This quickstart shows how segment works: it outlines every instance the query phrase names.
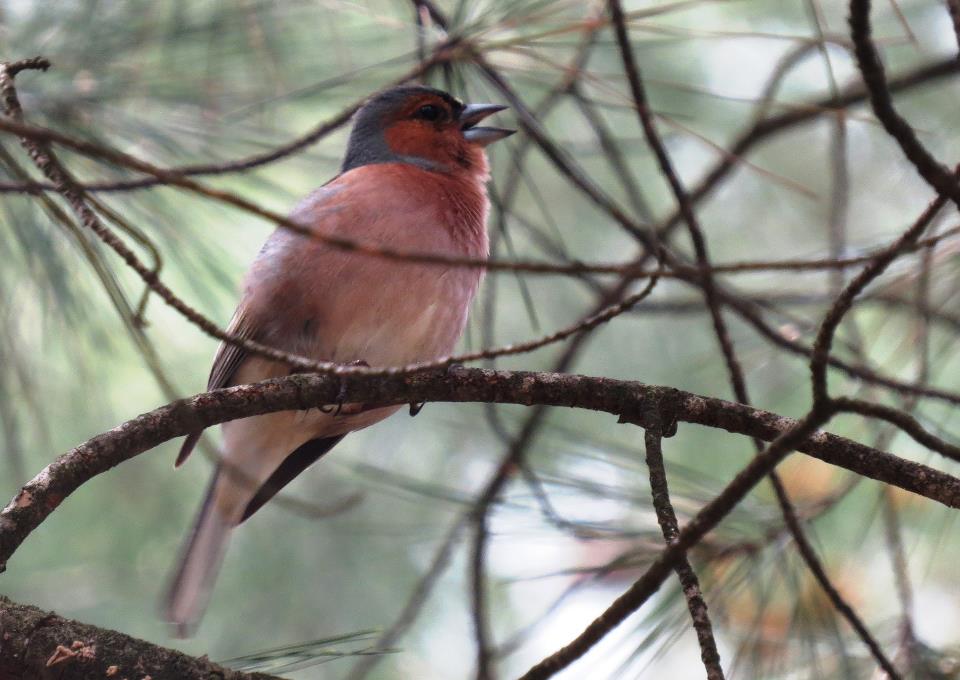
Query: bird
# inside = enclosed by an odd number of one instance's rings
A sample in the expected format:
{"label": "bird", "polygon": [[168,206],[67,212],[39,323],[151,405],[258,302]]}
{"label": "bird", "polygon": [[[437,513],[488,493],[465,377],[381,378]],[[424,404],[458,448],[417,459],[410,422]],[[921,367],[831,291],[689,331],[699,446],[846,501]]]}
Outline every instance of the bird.
{"label": "bird", "polygon": [[[314,234],[390,249],[456,258],[485,259],[489,253],[486,223],[489,207],[486,187],[490,173],[485,147],[516,132],[509,129],[479,125],[486,117],[509,108],[499,104],[466,104],[446,92],[417,84],[391,88],[371,96],[355,114],[340,173],[298,203],[289,218]],[[345,249],[281,226],[268,238],[245,275],[242,297],[227,329],[231,334],[316,360],[375,367],[400,366],[450,356],[464,330],[469,308],[482,280],[482,268],[381,258]],[[222,425],[222,450],[205,496],[164,595],[162,612],[177,637],[191,637],[206,609],[233,530],[350,433],[374,424],[395,412],[400,406],[379,407],[348,403],[329,408],[279,412],[230,421]],[[206,389],[210,390],[290,375],[289,365],[248,352],[238,345],[223,342],[217,350]],[[182,466],[202,433],[194,431],[185,440],[175,465]]]}

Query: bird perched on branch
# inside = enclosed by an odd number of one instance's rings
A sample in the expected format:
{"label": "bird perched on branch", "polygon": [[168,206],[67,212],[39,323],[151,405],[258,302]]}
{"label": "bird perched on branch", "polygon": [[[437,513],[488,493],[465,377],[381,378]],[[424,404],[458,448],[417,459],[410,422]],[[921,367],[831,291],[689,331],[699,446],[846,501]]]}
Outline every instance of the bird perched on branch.
{"label": "bird perched on branch", "polygon": [[[290,217],[313,232],[398,251],[485,259],[489,250],[485,224],[488,211],[486,146],[513,133],[507,129],[477,126],[482,119],[507,107],[491,104],[465,105],[445,92],[418,86],[393,88],[373,97],[357,112],[340,174],[303,200]],[[281,227],[266,242],[246,276],[244,294],[230,324],[229,332],[292,353],[336,363],[393,366],[433,360],[450,354],[463,331],[469,307],[481,280],[480,268],[387,259],[342,249]],[[367,408],[362,404],[342,404],[333,409],[281,412],[236,420],[223,425],[223,452],[164,602],[164,614],[179,636],[190,635],[206,607],[231,531],[350,432],[364,428],[394,413],[399,406]],[[209,390],[287,375],[291,368],[224,342],[216,355],[207,386]],[[187,437],[176,463],[181,465],[199,439],[199,432]]]}

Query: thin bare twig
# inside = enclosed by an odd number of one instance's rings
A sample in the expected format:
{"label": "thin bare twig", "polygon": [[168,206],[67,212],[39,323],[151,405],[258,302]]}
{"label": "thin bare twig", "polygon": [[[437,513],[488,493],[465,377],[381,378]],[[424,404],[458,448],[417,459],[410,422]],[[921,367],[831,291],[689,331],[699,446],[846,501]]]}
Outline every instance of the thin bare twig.
{"label": "thin bare twig", "polygon": [[924,180],[937,191],[938,195],[948,199],[960,206],[960,187],[956,175],[934,158],[918,139],[914,130],[897,112],[894,106],[882,63],[871,38],[870,10],[871,0],[849,0],[849,21],[854,49],[859,69],[870,95],[870,100],[875,114],[886,130],[900,146],[904,154]]}
{"label": "thin bare twig", "polygon": [[851,308],[854,300],[870,283],[883,273],[896,258],[909,251],[946,203],[947,197],[939,196],[928,206],[911,227],[904,232],[900,237],[881,252],[852,280],[837,298],[822,322],[812,350],[810,367],[812,376],[814,403],[827,402],[830,398],[827,392],[827,367],[830,357],[830,350],[835,332],[843,317]]}
{"label": "thin bare twig", "polygon": [[[680,581],[700,647],[702,660],[708,680],[721,680],[724,676],[710,620],[697,576],[686,556],[681,556],[674,567]],[[653,414],[651,423],[646,427],[644,436],[646,455],[646,461],[649,473],[652,501],[663,536],[668,545],[675,540],[679,531],[678,521],[670,499],[668,484],[662,451],[662,425],[659,421],[659,414]]]}
{"label": "thin bare twig", "polygon": [[[171,174],[185,177],[196,176],[211,176],[248,171],[289,157],[314,144],[346,124],[368,98],[364,97],[349,105],[329,119],[322,122],[307,132],[282,145],[263,153],[231,161],[180,166],[166,169]],[[85,183],[81,186],[83,190],[93,192],[129,191],[150,188],[166,184],[167,180],[157,175],[136,179]],[[423,76],[436,66],[456,57],[456,47],[449,45],[439,45],[431,56],[412,68],[407,73],[384,86],[389,87],[406,83]],[[39,191],[57,191],[54,184],[40,182],[25,182],[13,184],[0,183],[0,192],[29,193]],[[16,72],[30,68],[27,64],[41,59],[49,69],[50,62],[44,58],[39,57],[14,63],[20,65]]]}
{"label": "thin bare twig", "polygon": [[[692,240],[701,277],[702,289],[712,322],[714,333],[719,345],[736,398],[743,403],[749,403],[747,384],[730,334],[722,315],[721,306],[709,268],[710,262],[706,241],[687,192],[675,171],[668,153],[658,133],[649,108],[641,76],[628,39],[623,13],[619,0],[610,0],[610,8],[614,29],[627,77],[647,143],[654,152],[663,175],[668,181]],[[786,524],[794,539],[802,558],[830,599],[836,609],[851,625],[877,660],[878,664],[893,677],[897,677],[892,665],[883,653],[879,645],[853,610],[842,598],[827,576],[824,568],[806,536],[784,487],[775,471],[771,469],[769,477]],[[708,676],[718,672],[719,665],[712,666],[707,663],[708,649],[701,646]],[[758,454],[763,450],[759,440],[754,440]],[[705,636],[698,631],[702,644]],[[699,618],[694,616],[695,626]]]}
{"label": "thin bare twig", "polygon": [[[713,325],[714,332],[735,385],[737,399],[746,402],[741,373],[716,295],[713,277],[703,270],[710,265],[704,237],[689,197],[674,169],[673,164],[657,131],[651,114],[642,80],[630,44],[620,0],[610,0],[609,7],[615,35],[641,126],[648,145],[656,158],[662,175],[667,180],[694,245],[697,264],[700,269],[700,282]],[[686,596],[690,613],[700,647],[702,659],[708,680],[721,680],[724,676],[706,605],[699,590],[698,581],[688,560],[683,555],[674,565]],[[655,432],[648,431],[646,439],[652,491],[659,521],[668,544],[677,537],[676,519],[669,502],[665,474],[661,476],[662,460],[658,463],[660,431],[658,426]]]}
{"label": "thin bare twig", "polygon": [[778,462],[829,418],[829,414],[812,412],[775,440],[760,454],[755,457],[714,500],[704,506],[679,532],[676,539],[660,552],[640,578],[568,644],[535,665],[522,676],[520,680],[544,680],[564,669],[583,655],[631,614],[642,606],[659,588],[683,555],[721,521],[746,495],[750,490],[773,470]]}

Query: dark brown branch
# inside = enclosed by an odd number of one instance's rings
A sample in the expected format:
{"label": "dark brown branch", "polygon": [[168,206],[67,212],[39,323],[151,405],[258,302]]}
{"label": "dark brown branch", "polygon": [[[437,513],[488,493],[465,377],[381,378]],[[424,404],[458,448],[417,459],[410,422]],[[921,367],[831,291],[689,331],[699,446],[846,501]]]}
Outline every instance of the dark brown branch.
{"label": "dark brown branch", "polygon": [[960,461],[960,446],[952,444],[929,432],[908,412],[892,407],[857,399],[840,397],[833,400],[839,410],[858,414],[867,417],[885,421],[898,428],[920,444],[927,448],[955,461]]}
{"label": "dark brown branch", "polygon": [[0,595],[0,679],[27,679],[88,680],[92,678],[151,678],[155,680],[281,680],[272,675],[234,671],[209,661],[206,657],[197,658],[113,631],[67,619],[32,606],[20,605]]}
{"label": "dark brown branch", "polygon": [[[523,129],[536,143],[561,174],[651,251],[657,250],[655,240],[638,223],[627,215],[583,173],[579,166],[572,162],[549,137],[521,99],[497,71],[490,66],[481,56],[475,55],[475,59],[482,72],[515,109]],[[862,367],[851,366],[833,357],[828,357],[829,364],[840,368],[853,375],[905,393],[945,400],[954,403],[960,403],[960,395],[930,387],[909,385],[883,376]],[[697,190],[691,192],[689,199],[695,203],[736,164],[728,157],[700,183]],[[678,277],[699,286],[702,282],[684,273],[684,265],[667,252],[664,261],[676,272]],[[787,340],[764,328],[758,328],[768,337],[797,353],[807,354],[808,350],[801,345]],[[717,289],[718,298],[744,315],[754,310],[745,310],[737,298],[721,289]],[[659,231],[663,235],[679,222],[680,218],[678,214],[664,222]],[[753,325],[766,325],[755,313],[747,320]],[[843,95],[835,100],[830,100],[837,109],[847,98]],[[909,81],[898,83],[904,87]],[[754,143],[752,136],[748,147]]]}
{"label": "dark brown branch", "polygon": [[[241,345],[249,351],[267,356],[304,370],[323,371],[343,371],[329,363],[306,360],[248,340],[240,339],[228,334],[180,300],[161,283],[153,278],[149,269],[142,265],[141,277],[167,302],[205,332],[221,340]],[[142,162],[114,151],[100,149],[48,130],[23,125],[16,122],[0,120],[0,127],[17,132],[31,139],[51,139],[78,150],[85,149],[92,153],[104,153],[118,163],[130,163],[150,168],[152,172],[162,172]],[[857,367],[850,367],[831,357],[830,363],[860,377],[898,390],[955,402],[959,400],[955,395],[932,388],[916,388]],[[169,181],[179,186],[183,186],[277,221],[284,226],[294,226],[298,231],[303,228],[280,216],[261,209],[245,200],[228,193],[205,188],[185,178],[170,177]],[[415,254],[400,253],[372,248],[368,254],[426,261],[437,259]],[[349,241],[335,245],[364,252],[369,250]],[[776,336],[775,340],[796,351],[796,345]],[[737,306],[728,294],[719,292],[725,303]],[[473,265],[494,268],[494,263],[477,261]],[[678,276],[684,275],[682,266],[672,262]],[[482,352],[477,357],[491,356],[492,352]],[[352,370],[359,372],[372,370],[358,367]],[[120,255],[126,259],[131,253],[127,250]],[[511,353],[512,349],[500,349],[499,353]],[[758,319],[747,319],[756,325]],[[447,258],[439,258],[445,262],[450,263]],[[740,308],[741,314],[747,311]]]}
{"label": "dark brown branch", "polygon": [[9,63],[7,69],[10,76],[14,77],[24,70],[34,70],[47,71],[51,66],[50,61],[42,56],[35,56],[37,57],[28,58]]}
{"label": "dark brown branch", "polygon": [[935,159],[921,143],[909,123],[898,114],[894,106],[882,63],[871,38],[870,10],[871,0],[850,0],[850,10],[849,21],[854,49],[859,69],[869,92],[871,103],[875,114],[887,131],[900,146],[904,154],[924,180],[934,188],[941,197],[948,198],[960,207],[960,186],[955,175],[945,166]]}
{"label": "dark brown branch", "polygon": [[[623,11],[619,0],[610,0],[609,5],[614,31],[641,127],[648,145],[656,158],[661,172],[670,187],[693,244],[700,275],[700,282],[715,334],[733,383],[736,398],[743,403],[748,403],[743,376],[718,301],[713,276],[706,271],[710,265],[706,242],[688,194],[676,172],[673,163],[657,130],[650,109],[641,75],[630,45]],[[700,590],[698,580],[685,554],[676,561],[675,568],[684,592],[701,652],[701,656],[708,680],[721,680],[724,676],[706,605]],[[660,445],[661,429],[658,420],[654,427],[647,429],[645,437],[651,486],[657,517],[666,541],[670,544],[679,532],[677,521],[670,501]]]}
{"label": "dark brown branch", "polygon": [[[769,117],[757,122],[740,135],[730,147],[729,152],[708,171],[690,194],[691,200],[697,203],[708,195],[730,172],[738,167],[740,158],[757,145],[781,132],[818,118],[826,112],[842,110],[861,103],[867,99],[868,91],[857,84],[841,92],[838,97],[828,97],[779,115]],[[960,71],[960,60],[950,58],[923,66],[914,71],[891,79],[888,83],[888,90],[892,93],[903,92],[945,77],[956,76]],[[676,213],[666,224],[667,230],[676,225],[681,217]]]}
{"label": "dark brown branch", "polygon": [[[53,153],[43,136],[25,134],[20,140],[38,167],[64,197],[82,223],[119,255],[162,300],[207,334],[222,341],[241,346],[253,353],[282,362],[301,370],[324,371],[337,371],[336,365],[330,362],[320,362],[297,356],[227,332],[181,299],[157,277],[156,271],[149,268],[112,232],[108,229],[88,204],[82,187],[72,178]],[[658,273],[654,273],[647,287],[641,292],[603,310],[579,323],[537,340],[499,348],[488,349],[454,358],[448,358],[433,363],[438,366],[457,361],[465,361],[528,352],[592,329],[627,310],[648,295],[656,283]],[[22,125],[22,113],[13,83],[12,74],[27,67],[23,65],[37,60],[33,60],[10,65],[0,64],[0,88],[6,111],[14,120],[0,123]],[[186,187],[197,186],[192,181],[181,177],[178,184]],[[114,151],[115,155],[126,162],[142,163],[124,155]],[[297,231],[313,234],[301,225],[296,225]],[[250,204],[236,196],[235,205]],[[286,226],[296,224],[283,217],[281,223]]]}
{"label": "dark brown branch", "polygon": [[[373,404],[398,404],[427,401],[482,402],[575,407],[631,417],[655,408],[680,421],[699,424],[770,441],[798,425],[796,420],[744,405],[664,387],[634,382],[577,375],[454,368],[449,370],[387,376],[350,375],[336,376],[302,374],[200,394],[153,410],[93,438],[60,457],[32,479],[0,513],[0,565],[4,565],[21,543],[63,500],[91,478],[166,441],[229,420],[283,410],[308,409],[338,401]],[[820,460],[913,492],[953,508],[960,508],[960,478],[829,433],[812,433],[794,448]]]}
{"label": "dark brown branch", "polygon": [[[365,101],[366,97],[354,102],[329,119],[319,124],[307,132],[284,144],[263,153],[231,161],[180,166],[166,169],[170,173],[182,176],[207,176],[243,172],[267,165],[295,154],[314,144],[346,124]],[[87,183],[82,187],[85,191],[100,192],[139,190],[163,185],[167,182],[158,176],[149,176],[145,178]],[[439,64],[445,63],[454,56],[450,45],[440,45],[430,58],[423,60],[407,73],[384,86],[385,88],[409,82],[423,76]],[[28,183],[0,183],[0,192],[32,193],[39,190],[56,191],[55,184],[32,182]],[[51,64],[45,59],[38,57],[31,60],[23,60],[15,64],[26,64],[38,61],[45,62],[44,71]],[[34,66],[22,66],[17,71],[36,67]]]}
{"label": "dark brown branch", "polygon": [[675,540],[662,551],[639,579],[571,642],[531,668],[520,680],[544,680],[564,669],[589,651],[592,647],[645,603],[660,587],[680,558],[722,520],[785,456],[815,432],[817,427],[828,419],[828,412],[811,412],[801,421],[795,422],[791,428],[775,439],[765,451],[755,457],[714,500],[704,506],[690,522],[683,527]]}
{"label": "dark brown branch", "polygon": [[946,4],[954,32],[954,36],[959,48],[960,46],[960,0],[946,0]]}
{"label": "dark brown branch", "polygon": [[[547,407],[540,403],[530,410],[517,435],[513,438],[494,471],[477,496],[474,506],[475,529],[471,549],[469,576],[471,584],[472,612],[477,652],[477,676],[487,671],[490,661],[491,646],[484,616],[485,599],[483,566],[487,540],[489,536],[486,526],[486,517],[493,503],[510,479],[515,469],[525,470],[525,454],[546,421]],[[554,365],[554,373],[566,373],[571,370],[579,354],[586,345],[589,335],[581,333],[572,339]],[[625,277],[618,284],[610,289],[601,291],[593,311],[588,318],[621,298],[629,286],[629,278]]]}
{"label": "dark brown branch", "polygon": [[[909,395],[940,400],[953,404],[960,404],[960,393],[914,382],[906,382],[880,373],[867,365],[850,363],[831,354],[827,358],[828,365],[865,382],[886,388],[903,395]],[[799,356],[812,357],[813,350],[810,346],[786,336],[768,323],[757,307],[746,300],[730,294],[721,289],[719,293],[724,304],[735,310],[742,319],[773,344]]]}
{"label": "dark brown branch", "polygon": [[786,490],[778,477],[773,486],[782,507],[788,508],[783,514],[798,550],[805,563],[837,612],[846,620],[866,646],[874,658],[890,680],[898,680],[903,677],[894,666],[876,639],[853,608],[843,597],[831,580],[802,527],[793,506],[786,497]]}
{"label": "dark brown branch", "polygon": [[[703,597],[698,578],[685,554],[678,559],[674,568],[680,581],[700,647],[702,660],[708,680],[719,680],[725,677],[722,669],[720,657],[716,644],[706,602]],[[662,451],[661,423],[655,422],[645,429],[645,449],[651,489],[652,501],[662,533],[667,544],[675,540],[679,532],[679,524],[671,501]]]}
{"label": "dark brown branch", "polygon": [[[203,197],[229,205],[312,239],[321,241],[335,248],[368,256],[422,263],[478,268],[494,271],[499,270],[573,275],[588,272],[620,274],[635,269],[632,262],[597,264],[556,264],[544,262],[497,262],[481,258],[461,257],[424,252],[406,252],[369,243],[358,242],[348,238],[318,233],[278,212],[265,208],[233,192],[213,188],[172,171],[158,167],[141,159],[112,148],[75,138],[45,127],[25,124],[16,120],[0,119],[0,130],[37,142],[57,144],[87,156],[116,165],[141,171],[158,179],[165,185],[174,186]],[[78,190],[85,190],[85,186],[77,182]]]}
{"label": "dark brown branch", "polygon": [[[477,651],[477,676],[486,671],[490,663],[490,642],[484,616],[485,597],[483,568],[486,545],[489,535],[486,529],[486,517],[493,503],[511,478],[515,469],[526,470],[525,459],[527,451],[546,421],[547,409],[546,404],[539,404],[531,409],[518,433],[512,440],[493,473],[480,491],[474,504],[474,513],[476,527],[471,548],[470,573],[473,618]],[[580,352],[585,348],[589,335],[580,333],[572,339],[554,365],[554,373],[566,373],[571,370]],[[621,299],[630,285],[629,277],[624,277],[618,284],[609,289],[601,291],[593,311],[588,317]]]}
{"label": "dark brown branch", "polygon": [[837,298],[824,318],[813,346],[810,365],[815,403],[829,400],[827,389],[827,367],[830,357],[830,351],[835,332],[844,316],[852,306],[854,299],[898,257],[906,253],[914,246],[926,229],[946,203],[947,198],[939,195],[900,237],[888,246],[850,282]]}
{"label": "dark brown branch", "polygon": [[[631,48],[620,0],[610,0],[609,5],[615,33],[631,92],[645,137],[658,162],[661,172],[667,180],[678,206],[678,210],[688,228],[700,274],[700,283],[713,326],[713,330],[726,366],[736,399],[743,404],[750,404],[746,380],[731,336],[721,310],[721,305],[712,273],[707,243],[689,196],[674,168],[672,161],[661,139],[650,111],[641,75]],[[830,581],[823,566],[806,536],[802,524],[797,520],[796,511],[776,471],[771,470],[769,477],[787,527],[793,537],[802,558],[828,596],[835,608],[851,625],[877,660],[878,664],[893,678],[898,678],[897,673],[859,617],[843,599]],[[709,633],[709,624],[705,610],[699,613],[688,593],[688,600],[701,647],[701,654],[709,676],[723,677],[712,636],[705,641],[704,629]],[[677,561],[677,567],[686,593],[689,589],[684,580],[683,566],[692,573],[685,557]],[[758,454],[763,450],[760,441],[753,438]],[[710,664],[711,648],[714,662]],[[708,628],[702,628],[704,619]]]}

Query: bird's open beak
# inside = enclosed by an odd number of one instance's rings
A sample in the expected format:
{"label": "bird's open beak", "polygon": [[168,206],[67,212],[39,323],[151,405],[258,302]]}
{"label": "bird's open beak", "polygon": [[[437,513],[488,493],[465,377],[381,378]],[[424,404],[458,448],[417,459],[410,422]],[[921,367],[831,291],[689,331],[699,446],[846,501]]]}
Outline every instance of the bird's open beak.
{"label": "bird's open beak", "polygon": [[465,139],[470,142],[484,147],[499,140],[514,134],[515,130],[492,127],[475,127],[480,121],[493,114],[509,108],[498,104],[470,104],[463,109],[459,118],[460,126]]}

